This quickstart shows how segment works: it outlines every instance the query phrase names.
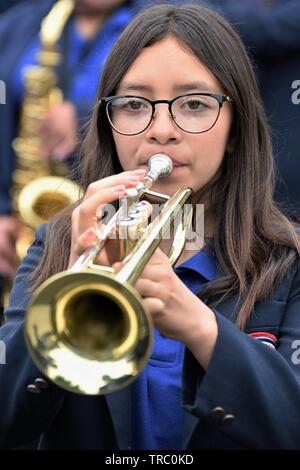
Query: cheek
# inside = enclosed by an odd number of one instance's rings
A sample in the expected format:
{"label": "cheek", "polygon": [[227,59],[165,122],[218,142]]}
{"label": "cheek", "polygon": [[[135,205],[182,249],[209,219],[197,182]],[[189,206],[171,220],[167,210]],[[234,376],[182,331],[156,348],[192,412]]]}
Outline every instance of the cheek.
{"label": "cheek", "polygon": [[198,190],[209,182],[215,175],[218,171],[222,163],[226,149],[227,139],[223,132],[219,132],[217,128],[212,133],[212,130],[205,135],[203,134],[200,143],[199,139],[195,145],[197,149],[196,156],[193,167],[193,173],[192,178],[194,179],[193,190]]}
{"label": "cheek", "polygon": [[226,140],[216,132],[212,133],[212,132],[206,135],[200,143],[198,142],[197,149],[198,147],[196,162],[196,166],[200,166],[207,169],[211,168],[218,167],[222,161],[225,152],[226,146]]}
{"label": "cheek", "polygon": [[114,132],[113,135],[117,153],[119,158],[120,165],[124,171],[132,170],[137,168],[137,165],[135,159],[137,144],[135,137],[123,136]]}
{"label": "cheek", "polygon": [[213,157],[214,162],[219,166],[223,159],[226,152],[227,147],[230,134],[231,127],[232,121],[232,116],[230,111],[226,109],[226,112],[223,113],[214,128],[210,131],[211,133],[209,137],[210,139],[210,146]]}

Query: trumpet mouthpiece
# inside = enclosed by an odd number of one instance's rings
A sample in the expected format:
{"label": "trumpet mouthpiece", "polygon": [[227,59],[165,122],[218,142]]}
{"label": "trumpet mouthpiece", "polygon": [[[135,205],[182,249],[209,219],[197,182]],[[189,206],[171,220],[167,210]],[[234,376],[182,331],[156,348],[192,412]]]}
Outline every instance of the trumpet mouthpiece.
{"label": "trumpet mouthpiece", "polygon": [[149,159],[148,164],[148,168],[149,174],[148,172],[147,176],[155,180],[159,177],[164,177],[170,175],[173,169],[173,165],[172,161],[170,157],[164,154],[155,154]]}

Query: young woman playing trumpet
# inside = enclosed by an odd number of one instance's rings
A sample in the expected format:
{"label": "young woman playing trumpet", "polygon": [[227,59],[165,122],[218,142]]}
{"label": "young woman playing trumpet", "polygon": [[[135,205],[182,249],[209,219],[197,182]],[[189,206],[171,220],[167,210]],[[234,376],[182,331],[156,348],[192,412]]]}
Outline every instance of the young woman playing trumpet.
{"label": "young woman playing trumpet", "polygon": [[[239,37],[226,21],[208,9],[188,5],[182,6],[160,5],[140,13],[125,30],[110,54],[103,72],[93,116],[81,150],[81,182],[86,191],[80,204],[67,210],[37,232],[36,238],[17,274],[6,315],[6,323],[0,330],[2,340],[6,346],[7,364],[0,367],[2,416],[0,424],[0,443],[3,448],[15,447],[29,440],[39,439],[39,448],[112,449],[299,449],[300,393],[297,347],[300,333],[299,310],[300,306],[299,243],[295,227],[277,208],[272,199],[274,174],[272,150],[264,113],[251,64]],[[153,183],[153,190],[171,196],[182,186],[193,189],[193,204],[205,204],[205,237],[211,240],[201,249],[192,252],[185,249],[174,268],[161,248],[157,249],[146,265],[135,286],[153,320],[155,329],[152,354],[146,366],[134,382],[116,393],[97,396],[70,393],[43,377],[28,354],[23,335],[24,315],[33,292],[51,276],[72,267],[81,255],[96,241],[95,218],[106,204],[114,203],[144,178],[148,160],[156,153],[168,155],[174,164],[172,174]],[[97,258],[98,263],[109,264],[105,248]],[[117,271],[123,266],[115,259],[112,267]]]}

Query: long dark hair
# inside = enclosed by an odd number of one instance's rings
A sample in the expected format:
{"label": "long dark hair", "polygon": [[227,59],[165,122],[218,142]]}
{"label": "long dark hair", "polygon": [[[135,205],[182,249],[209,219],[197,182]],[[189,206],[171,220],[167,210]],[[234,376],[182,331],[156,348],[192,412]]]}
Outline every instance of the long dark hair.
{"label": "long dark hair", "polygon": [[[218,176],[197,194],[200,202],[204,193],[211,195],[210,212],[214,216],[215,226],[213,246],[217,261],[224,274],[208,286],[201,295],[216,304],[226,299],[234,293],[239,293],[240,304],[237,325],[243,329],[256,301],[265,298],[291,267],[300,252],[300,248],[294,225],[279,210],[273,201],[274,171],[272,149],[264,111],[258,90],[252,66],[239,36],[227,21],[211,10],[194,5],[176,6],[170,4],[156,6],[141,12],[125,30],[111,51],[102,74],[97,101],[104,96],[113,95],[121,79],[143,48],[148,47],[168,36],[176,37],[184,46],[203,62],[219,81],[226,93],[234,100],[234,116],[231,133],[232,150],[225,155]],[[122,170],[117,155],[111,130],[103,109],[96,104],[80,153],[80,170],[82,187],[86,190],[91,182]],[[67,268],[70,247],[72,206],[55,218],[48,226],[43,257],[31,278],[35,287],[50,276]]]}

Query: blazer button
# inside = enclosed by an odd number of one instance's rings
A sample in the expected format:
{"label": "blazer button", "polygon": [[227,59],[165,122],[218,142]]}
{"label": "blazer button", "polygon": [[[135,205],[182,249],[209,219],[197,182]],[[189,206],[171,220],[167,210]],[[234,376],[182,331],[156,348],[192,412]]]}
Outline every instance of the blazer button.
{"label": "blazer button", "polygon": [[221,422],[223,424],[229,423],[235,420],[235,416],[232,414],[224,414],[226,415],[222,417]]}
{"label": "blazer button", "polygon": [[30,393],[37,394],[38,394],[42,391],[34,384],[29,384],[27,387],[27,391],[29,391]]}
{"label": "blazer button", "polygon": [[42,390],[44,389],[44,390],[49,388],[49,384],[45,379],[41,378],[36,378],[34,382],[36,386],[37,387]]}
{"label": "blazer button", "polygon": [[211,409],[210,414],[213,419],[217,421],[220,421],[221,417],[222,419],[225,414],[225,411],[223,407],[218,406]]}

